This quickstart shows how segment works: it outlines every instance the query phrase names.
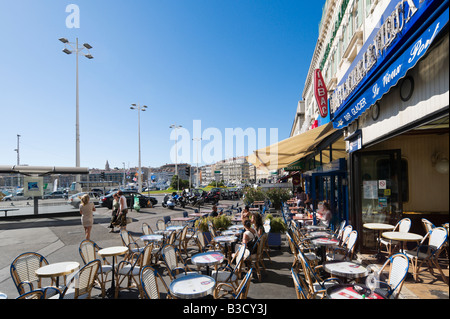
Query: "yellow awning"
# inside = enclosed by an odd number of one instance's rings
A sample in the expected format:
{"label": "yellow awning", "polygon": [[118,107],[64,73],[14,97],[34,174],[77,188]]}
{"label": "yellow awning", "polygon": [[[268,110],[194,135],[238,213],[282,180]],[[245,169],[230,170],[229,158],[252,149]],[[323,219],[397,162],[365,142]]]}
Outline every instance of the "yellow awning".
{"label": "yellow awning", "polygon": [[275,170],[283,168],[296,161],[314,152],[314,148],[324,139],[337,131],[337,130],[332,127],[332,122],[319,127],[289,138],[256,151],[247,157],[248,162],[259,168],[270,170]]}

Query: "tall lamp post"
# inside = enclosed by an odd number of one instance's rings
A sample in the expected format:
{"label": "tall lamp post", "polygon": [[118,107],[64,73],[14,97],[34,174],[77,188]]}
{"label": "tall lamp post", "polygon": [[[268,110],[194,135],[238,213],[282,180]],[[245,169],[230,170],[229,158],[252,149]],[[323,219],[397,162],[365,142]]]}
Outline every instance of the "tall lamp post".
{"label": "tall lamp post", "polygon": [[196,183],[196,187],[199,187],[199,160],[198,162],[199,142],[203,139],[201,138],[194,138],[191,140],[196,141],[197,141],[197,166]]}
{"label": "tall lamp post", "polygon": [[142,112],[146,111],[147,107],[147,106],[144,105],[142,106],[138,104],[132,104],[132,107],[131,105],[130,109],[139,111],[138,112],[138,137],[139,157],[139,163],[138,182],[138,190],[140,194],[142,191],[142,177],[141,158],[141,150],[140,131],[140,114],[141,110]]}
{"label": "tall lamp post", "polygon": [[177,156],[178,152],[177,143],[177,135],[176,131],[177,129],[182,127],[181,125],[171,124],[169,128],[175,129],[175,134],[176,138],[175,142],[176,154],[175,152],[176,157],[175,162],[175,173],[177,177],[177,192],[179,189],[179,179],[177,165]]}
{"label": "tall lamp post", "polygon": [[[76,167],[80,167],[80,144],[79,121],[79,81],[78,70],[79,68],[78,57],[80,54],[84,56],[89,59],[93,59],[93,57],[89,51],[93,47],[87,43],[84,43],[83,46],[79,46],[77,37],[75,43],[70,42],[65,38],[58,39],[65,45],[63,52],[69,55],[75,52],[76,56]],[[76,184],[77,190],[80,190],[80,175],[76,175]],[[86,49],[87,53],[82,52]]]}

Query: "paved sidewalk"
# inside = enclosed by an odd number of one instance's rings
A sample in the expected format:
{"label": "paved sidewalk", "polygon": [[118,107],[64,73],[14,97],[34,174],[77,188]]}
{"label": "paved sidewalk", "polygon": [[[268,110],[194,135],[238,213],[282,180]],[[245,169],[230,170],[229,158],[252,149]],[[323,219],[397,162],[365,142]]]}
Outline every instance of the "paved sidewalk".
{"label": "paved sidewalk", "polygon": [[[16,298],[18,293],[11,279],[9,270],[10,264],[16,256],[23,252],[34,251],[46,256],[49,262],[74,261],[82,262],[78,250],[79,244],[84,238],[84,232],[79,216],[71,216],[55,215],[42,218],[0,219],[0,292],[6,293],[9,298]],[[267,270],[262,273],[262,282],[258,281],[256,277],[252,279],[248,297],[252,299],[295,299],[296,297],[290,271],[293,259],[285,238],[281,249],[271,249],[271,261],[265,263]],[[407,299],[449,299],[449,287],[438,277],[434,277],[428,272],[424,272],[422,276],[423,282],[416,284],[412,278],[406,279],[400,298]],[[154,208],[143,209],[139,212],[133,211],[128,214],[134,221],[126,227],[137,240],[142,234],[142,223],[146,222],[155,230],[156,221],[164,216],[181,217],[183,209],[169,210],[158,205]],[[110,233],[108,228],[110,216],[110,211],[104,208],[97,209],[91,239],[103,247],[122,245],[119,233]],[[137,298],[137,289],[127,292],[121,292],[120,299],[130,299]],[[363,262],[372,263],[369,255],[358,255]],[[95,289],[93,294],[96,298],[101,291]],[[164,271],[164,279],[169,283],[168,277]],[[224,201],[220,203],[231,203],[235,204],[235,201]],[[449,271],[447,267],[444,272],[448,278]],[[186,211],[191,212],[192,208],[185,208]]]}

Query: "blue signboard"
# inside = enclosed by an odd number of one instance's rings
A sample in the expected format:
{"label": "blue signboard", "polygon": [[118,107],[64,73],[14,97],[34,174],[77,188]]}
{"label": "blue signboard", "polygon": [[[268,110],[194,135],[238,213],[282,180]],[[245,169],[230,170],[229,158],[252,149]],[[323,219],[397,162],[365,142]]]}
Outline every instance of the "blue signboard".
{"label": "blue signboard", "polygon": [[[373,67],[357,85],[349,81],[359,77],[357,66],[352,69],[352,65],[338,87],[342,88],[340,92],[340,97],[332,97],[334,105],[342,103],[334,112],[333,127],[339,129],[347,126],[390,90],[390,88],[396,85],[400,79],[406,75],[407,71],[413,67],[426,52],[435,38],[448,22],[449,16],[448,0],[444,1],[428,1],[416,6],[403,6],[402,12],[408,20],[402,20],[398,18],[400,5],[411,3],[412,5],[416,2],[411,1],[393,1],[386,11],[392,10],[393,5],[395,9],[389,16],[394,25],[404,23],[404,25],[400,25],[402,32],[394,35],[391,45],[381,56],[383,58],[373,62]],[[374,49],[379,50],[380,46],[376,44],[378,33],[374,32],[373,42],[366,42],[365,46],[369,52]],[[365,65],[370,64],[370,55],[363,48],[360,53]],[[349,94],[351,85],[354,85],[354,90]],[[356,65],[363,63],[355,59]],[[406,38],[402,34],[411,35]],[[379,52],[371,52],[376,56]],[[423,22],[424,16],[428,18]],[[388,41],[387,36],[383,41]],[[344,100],[341,96],[346,96]]]}

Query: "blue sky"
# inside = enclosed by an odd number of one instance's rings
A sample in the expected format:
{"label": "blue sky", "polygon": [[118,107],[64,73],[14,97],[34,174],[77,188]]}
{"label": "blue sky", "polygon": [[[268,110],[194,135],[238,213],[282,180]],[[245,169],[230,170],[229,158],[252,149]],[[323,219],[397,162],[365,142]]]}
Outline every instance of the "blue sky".
{"label": "blue sky", "polygon": [[[215,127],[224,134],[226,128],[255,128],[278,128],[278,141],[289,137],[298,101],[300,100],[315,44],[324,1],[282,0],[134,0],[130,1],[82,0],[0,0],[0,33],[2,45],[0,52],[0,109],[2,121],[0,127],[0,165],[16,165],[16,135],[20,134],[20,164],[55,166],[75,166],[75,55],[68,56],[62,52],[64,45],[57,40],[63,36],[74,42],[76,38],[92,45],[92,60],[79,56],[81,167],[103,168],[107,159],[112,167],[138,166],[137,112],[128,109],[133,102],[148,105],[148,112],[141,113],[141,145],[143,166],[158,166],[173,162],[169,154],[175,143],[170,138],[170,124],[183,125],[193,137],[193,120],[201,120],[202,130]],[[70,4],[76,4],[80,10],[80,28],[67,28],[66,19],[69,15],[65,8]],[[192,165],[196,162],[196,143],[191,150]],[[202,149],[208,142],[202,140]]]}

